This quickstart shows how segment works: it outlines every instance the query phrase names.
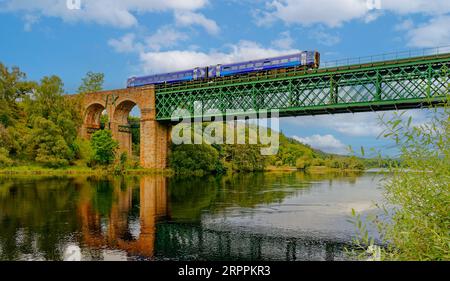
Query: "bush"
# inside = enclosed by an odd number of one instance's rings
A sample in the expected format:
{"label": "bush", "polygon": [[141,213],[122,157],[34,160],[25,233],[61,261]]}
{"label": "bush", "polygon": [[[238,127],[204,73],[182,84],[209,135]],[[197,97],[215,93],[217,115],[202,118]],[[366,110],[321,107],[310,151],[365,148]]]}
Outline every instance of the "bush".
{"label": "bush", "polygon": [[13,159],[12,161],[9,157],[9,153],[8,150],[4,148],[0,148],[0,167],[9,167],[13,165]]}
{"label": "bush", "polygon": [[93,162],[103,165],[109,165],[113,163],[115,159],[116,150],[118,149],[118,142],[112,138],[112,134],[110,130],[101,130],[94,133],[91,138],[91,144],[93,152],[93,159],[92,157]]}
{"label": "bush", "polygon": [[119,162],[115,165],[114,170],[114,174],[119,175],[121,175],[125,173],[127,167],[128,161],[128,154],[125,152],[124,152],[120,154]]}
{"label": "bush", "polygon": [[173,146],[172,151],[169,158],[169,164],[172,169],[177,173],[184,174],[197,173],[195,174],[206,173],[213,173],[217,172],[217,168],[222,166],[218,163],[219,161],[219,155],[218,151],[209,145],[205,144],[198,145],[188,144]]}
{"label": "bush", "polygon": [[72,148],[75,154],[75,159],[79,160],[83,160],[85,163],[89,163],[89,162],[93,157],[94,153],[90,141],[81,138],[77,138],[72,145]]}
{"label": "bush", "polygon": [[298,158],[296,161],[296,168],[300,170],[305,170],[311,166],[311,159],[303,157],[302,158]]}
{"label": "bush", "polygon": [[[433,121],[428,124],[417,126],[411,126],[411,119],[403,120],[402,115],[396,115],[393,119],[383,123],[386,128],[384,136],[395,141],[400,149],[401,157],[399,162],[391,162],[385,181],[385,198],[389,205],[381,206],[384,213],[391,220],[383,220],[376,218],[368,221],[377,227],[383,240],[388,246],[380,251],[381,259],[394,260],[450,260],[450,238],[449,234],[450,218],[450,206],[449,202],[450,194],[450,110],[447,106],[444,112],[436,111]],[[362,237],[358,243],[363,248],[374,243],[368,239],[366,228],[361,226],[361,221],[357,218],[357,224],[362,231]]]}

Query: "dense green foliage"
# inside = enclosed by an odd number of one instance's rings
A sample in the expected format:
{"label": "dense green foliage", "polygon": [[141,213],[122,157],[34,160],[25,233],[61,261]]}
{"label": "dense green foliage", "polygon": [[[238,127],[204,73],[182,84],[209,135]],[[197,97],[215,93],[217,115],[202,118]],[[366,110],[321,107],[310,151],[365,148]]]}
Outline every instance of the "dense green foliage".
{"label": "dense green foliage", "polygon": [[[383,220],[378,217],[369,219],[367,223],[376,225],[384,242],[389,246],[379,250],[380,259],[393,260],[450,260],[450,206],[449,202],[450,194],[450,110],[447,106],[444,110],[435,109],[433,122],[421,125],[413,126],[411,118],[405,120],[402,114],[395,115],[393,119],[383,123],[386,128],[384,136],[395,141],[401,150],[400,161],[391,163],[387,173],[384,185],[387,205],[381,207],[388,220]],[[368,236],[366,224],[361,223],[361,218],[358,214],[356,221],[361,237],[357,242],[360,247],[364,248],[375,243]]]}
{"label": "dense green foliage", "polygon": [[185,145],[173,146],[173,147],[169,161],[171,167],[174,167],[178,173],[185,174],[195,173],[200,174],[207,173],[211,173],[217,170],[220,164],[218,151],[209,145],[204,144],[198,145],[191,145],[187,144]]}
{"label": "dense green foliage", "polygon": [[118,142],[112,138],[112,134],[110,130],[99,130],[92,135],[91,139],[91,143],[93,151],[93,159],[96,164],[107,165],[111,164],[115,161],[116,151],[118,148]]}
{"label": "dense green foliage", "polygon": [[[68,98],[64,96],[64,86],[60,78],[56,76],[45,77],[39,82],[26,81],[26,75],[17,68],[9,69],[0,63],[0,166],[9,166],[22,163],[35,163],[48,167],[57,168],[75,164],[83,159],[88,162],[91,154],[87,145],[76,137],[82,121],[79,96]],[[80,87],[80,91],[85,92],[101,89],[103,78],[102,74],[89,73]]]}
{"label": "dense green foliage", "polygon": [[135,117],[129,116],[128,121],[131,127],[132,143],[132,151],[134,156],[139,156],[140,154],[140,119],[139,117]]}
{"label": "dense green foliage", "polygon": [[[308,168],[320,166],[331,169],[348,170],[363,170],[365,166],[364,160],[352,156],[350,157],[327,154],[313,149],[307,145],[303,144],[296,140],[279,133],[279,150],[276,155],[268,156],[262,156],[261,151],[262,145],[249,145],[250,130],[257,130],[255,126],[251,126],[246,129],[245,139],[247,144],[243,145],[237,144],[215,144],[211,145],[207,144],[203,144],[201,149],[204,150],[209,147],[211,151],[216,150],[218,158],[211,159],[212,154],[203,154],[195,155],[198,151],[193,147],[199,147],[199,145],[178,145],[173,146],[169,161],[170,167],[177,172],[185,173],[189,171],[193,172],[199,169],[199,163],[209,163],[209,165],[205,165],[205,172],[221,173],[227,171],[240,171],[245,172],[262,171],[269,167],[280,168],[296,168],[300,170],[307,170]],[[192,130],[192,140],[194,134]],[[203,124],[204,127],[209,124]]]}

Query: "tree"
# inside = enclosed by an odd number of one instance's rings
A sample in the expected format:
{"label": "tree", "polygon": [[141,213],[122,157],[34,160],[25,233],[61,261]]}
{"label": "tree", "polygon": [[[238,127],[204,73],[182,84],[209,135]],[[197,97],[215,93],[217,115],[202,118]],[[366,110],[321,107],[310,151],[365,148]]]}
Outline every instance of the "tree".
{"label": "tree", "polygon": [[82,93],[80,94],[87,93],[98,92],[102,90],[103,90],[104,77],[104,73],[95,73],[90,71],[85,75],[87,76],[82,79],[82,84],[80,85],[78,89],[78,93]]}
{"label": "tree", "polygon": [[296,161],[296,168],[300,170],[305,170],[311,166],[312,160],[309,158],[305,156],[304,157],[298,158]]}
{"label": "tree", "polygon": [[69,161],[73,159],[74,155],[63,137],[62,129],[59,127],[50,120],[38,116],[34,121],[29,143],[29,153],[35,161],[49,167],[56,168],[69,165]]}
{"label": "tree", "polygon": [[210,173],[215,172],[219,164],[219,155],[218,151],[209,145],[205,144],[193,145],[195,144],[185,144],[183,145],[178,145],[173,147],[169,159],[169,165],[177,172],[182,174],[186,174],[194,172],[205,173]]}
{"label": "tree", "polygon": [[19,68],[15,67],[10,70],[2,64],[0,62],[0,123],[7,127],[13,125],[19,117],[19,109],[17,103],[18,100],[22,98],[29,93],[35,88],[36,84],[32,82],[25,81],[26,77],[25,73],[21,72]]}
{"label": "tree", "polygon": [[118,149],[118,142],[112,138],[112,134],[110,130],[99,130],[93,134],[91,140],[91,144],[93,151],[93,160],[97,163],[104,165],[108,165],[113,163],[115,159],[116,150]]}
{"label": "tree", "polygon": [[63,96],[64,93],[63,84],[60,78],[56,76],[44,77],[34,93],[25,100],[25,110],[28,120],[28,124],[32,129],[32,137],[30,139],[28,151],[30,155],[33,155],[32,159],[49,166],[54,162],[56,166],[60,166],[67,165],[74,157],[76,153],[74,144],[81,122],[81,118],[78,100]]}

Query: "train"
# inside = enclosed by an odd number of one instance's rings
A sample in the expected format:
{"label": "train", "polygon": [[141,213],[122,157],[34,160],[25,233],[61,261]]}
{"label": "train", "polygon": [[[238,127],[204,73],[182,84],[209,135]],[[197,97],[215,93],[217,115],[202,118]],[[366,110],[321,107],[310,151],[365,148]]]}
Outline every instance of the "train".
{"label": "train", "polygon": [[233,76],[245,75],[282,69],[297,69],[295,68],[310,69],[319,68],[320,64],[320,53],[316,51],[305,51],[293,54],[263,59],[227,64],[221,64],[204,67],[197,67],[192,69],[181,71],[137,77],[132,77],[127,80],[127,88],[146,86],[144,85],[153,85],[172,84],[200,80],[205,80]]}

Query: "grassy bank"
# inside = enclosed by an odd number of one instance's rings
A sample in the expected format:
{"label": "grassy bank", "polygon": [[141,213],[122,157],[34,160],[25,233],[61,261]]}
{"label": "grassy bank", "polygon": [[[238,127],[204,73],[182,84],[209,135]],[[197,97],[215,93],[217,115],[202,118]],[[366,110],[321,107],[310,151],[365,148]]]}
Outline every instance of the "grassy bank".
{"label": "grassy bank", "polygon": [[[109,167],[103,167],[91,168],[84,166],[72,166],[64,168],[48,168],[37,165],[21,165],[12,167],[0,168],[0,175],[35,175],[52,176],[75,175],[114,175],[114,169]],[[176,173],[171,169],[155,169],[133,168],[128,168],[123,171],[124,174],[129,175],[141,175],[162,174],[170,176]],[[361,172],[361,170],[341,169],[325,167],[326,166],[313,166],[308,168],[305,172],[312,173],[322,173],[345,172]],[[285,166],[279,167],[273,166],[269,166],[264,169],[265,172],[290,172],[301,171],[294,167]],[[192,176],[197,175],[193,173]]]}
{"label": "grassy bank", "polygon": [[[17,166],[4,168],[0,168],[0,175],[33,175],[52,176],[75,175],[114,175],[114,170],[110,168],[92,168],[80,166],[72,166],[65,168],[48,168],[40,166],[34,165],[23,165],[21,166]],[[136,169],[126,169],[123,174],[132,175],[161,174],[170,175],[174,173],[169,169],[162,170],[158,169],[148,169],[138,168]]]}

